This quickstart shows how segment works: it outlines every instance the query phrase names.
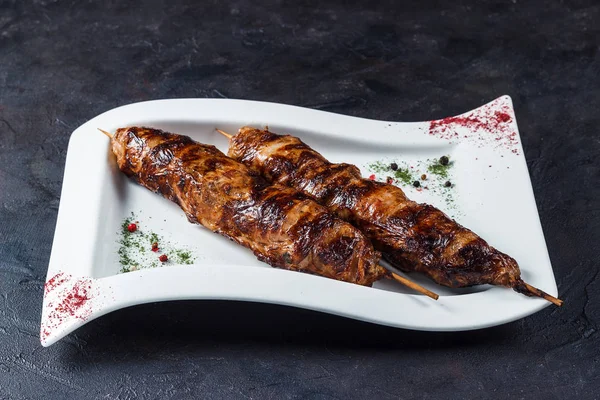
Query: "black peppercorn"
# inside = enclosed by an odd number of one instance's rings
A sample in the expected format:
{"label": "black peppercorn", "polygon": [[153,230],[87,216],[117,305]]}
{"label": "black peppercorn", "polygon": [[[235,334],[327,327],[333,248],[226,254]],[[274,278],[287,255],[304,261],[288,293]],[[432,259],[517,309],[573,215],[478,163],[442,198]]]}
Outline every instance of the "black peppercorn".
{"label": "black peppercorn", "polygon": [[420,187],[420,182],[418,181],[414,181],[413,184],[414,187]]}
{"label": "black peppercorn", "polygon": [[396,171],[398,168],[398,164],[396,163],[391,163],[390,165],[390,169],[394,171]]}
{"label": "black peppercorn", "polygon": [[443,156],[439,159],[439,163],[444,166],[447,166],[449,163],[449,158],[447,156]]}
{"label": "black peppercorn", "polygon": [[451,187],[452,185],[453,184],[449,181],[446,181],[444,185],[446,187]]}

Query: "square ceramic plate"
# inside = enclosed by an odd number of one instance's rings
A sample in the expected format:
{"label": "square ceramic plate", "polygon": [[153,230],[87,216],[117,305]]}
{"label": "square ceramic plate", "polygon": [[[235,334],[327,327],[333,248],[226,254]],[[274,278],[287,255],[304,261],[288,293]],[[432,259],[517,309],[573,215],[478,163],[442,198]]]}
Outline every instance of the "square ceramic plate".
{"label": "square ceramic plate", "polygon": [[[305,308],[399,328],[435,331],[469,330],[501,324],[527,316],[550,304],[542,299],[526,297],[506,288],[483,286],[469,289],[453,290],[438,286],[416,275],[410,277],[441,295],[438,302],[410,292],[395,282],[379,282],[369,288],[296,272],[274,269],[256,260],[250,251],[187,221],[177,206],[128,180],[116,167],[107,139],[97,128],[113,131],[120,127],[135,125],[149,126],[187,135],[198,141],[215,145],[226,153],[227,141],[216,132],[215,127],[232,132],[245,125],[260,127],[268,125],[271,131],[296,135],[334,162],[346,162],[358,165],[365,176],[383,180],[389,175],[416,201],[432,203],[518,261],[525,281],[556,296],[557,290],[537,211],[510,97],[504,96],[480,108],[459,116],[437,121],[405,123],[368,120],[279,104],[225,99],[185,99],[150,101],[116,108],[96,117],[73,132],[69,144],[60,206],[45,290],[41,326],[41,341],[44,346],[50,345],[87,322],[109,312],[142,303],[186,299],[222,299],[274,303]],[[133,211],[141,230],[159,232],[165,241],[190,250],[194,257],[194,265],[177,265],[172,261],[157,269],[143,264],[138,270],[121,274],[118,253],[121,224]],[[427,167],[442,155],[448,155],[452,163],[449,176],[441,177],[429,172]],[[407,177],[385,169],[393,161],[406,170]],[[418,189],[410,184],[422,174],[429,174]],[[442,185],[451,179],[451,189]]]}

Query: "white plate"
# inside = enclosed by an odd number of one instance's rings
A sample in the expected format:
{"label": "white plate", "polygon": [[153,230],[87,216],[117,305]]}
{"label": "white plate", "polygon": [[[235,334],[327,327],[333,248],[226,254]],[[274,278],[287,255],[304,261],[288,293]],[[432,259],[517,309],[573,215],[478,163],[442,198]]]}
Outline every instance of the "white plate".
{"label": "white plate", "polygon": [[[400,123],[368,120],[279,104],[225,99],[184,99],[151,101],[119,107],[94,118],[73,132],[69,144],[60,206],[45,290],[41,327],[41,343],[47,347],[89,321],[109,312],[142,303],[184,299],[223,299],[274,303],[305,308],[390,326],[419,330],[442,331],[470,330],[501,324],[527,316],[550,304],[542,299],[528,298],[509,289],[488,286],[459,290],[443,288],[415,275],[410,276],[441,295],[438,302],[406,290],[394,282],[377,283],[369,288],[300,273],[274,269],[256,260],[250,251],[187,221],[177,206],[135,184],[118,171],[108,147],[110,141],[96,129],[112,130],[129,125],[145,125],[187,135],[201,142],[215,144],[226,153],[227,141],[214,131],[217,127],[234,133],[242,125],[267,126],[273,131],[295,134],[332,161],[353,163],[362,167],[375,160],[419,160],[447,155],[454,161],[453,176],[455,203],[451,209],[428,191],[407,190],[409,196],[418,201],[430,201],[482,236],[494,246],[516,258],[527,282],[556,296],[557,290],[537,211],[510,98],[505,96],[467,114],[470,127],[456,126],[450,119],[448,125],[438,126],[429,122]],[[122,222],[133,210],[143,227],[158,231],[170,241],[193,250],[197,257],[194,266],[172,266],[119,273],[117,236]],[[473,115],[504,116],[495,112],[506,112],[511,119],[499,119],[494,133],[473,119]],[[371,172],[363,168],[363,174],[368,177]]]}

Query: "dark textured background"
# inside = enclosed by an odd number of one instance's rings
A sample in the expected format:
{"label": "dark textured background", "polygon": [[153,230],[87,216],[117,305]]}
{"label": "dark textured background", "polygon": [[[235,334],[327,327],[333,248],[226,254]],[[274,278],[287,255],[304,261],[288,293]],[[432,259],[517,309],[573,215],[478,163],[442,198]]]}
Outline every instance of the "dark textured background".
{"label": "dark textured background", "polygon": [[[129,1],[0,1],[0,398],[273,398],[339,399],[358,398],[491,398],[496,397],[556,399],[600,397],[599,359],[600,283],[598,272],[600,175],[598,158],[600,154],[600,8],[595,1],[487,1],[475,6],[459,3],[446,6],[423,0],[410,7],[369,0],[362,8],[340,2],[305,1],[300,3],[238,1],[223,5],[216,1],[190,7],[183,2],[155,1],[142,5]],[[50,348],[41,348],[38,336],[43,287],[55,225],[68,138],[72,131],[87,120],[115,106],[150,99],[184,97],[226,97],[280,102],[370,118],[402,121],[425,120],[458,114],[504,94],[513,98],[541,218],[564,308],[549,307],[523,320],[500,327],[469,333],[419,333],[386,328],[301,310],[268,305],[219,302],[183,302],[145,305],[117,312],[94,321]]]}

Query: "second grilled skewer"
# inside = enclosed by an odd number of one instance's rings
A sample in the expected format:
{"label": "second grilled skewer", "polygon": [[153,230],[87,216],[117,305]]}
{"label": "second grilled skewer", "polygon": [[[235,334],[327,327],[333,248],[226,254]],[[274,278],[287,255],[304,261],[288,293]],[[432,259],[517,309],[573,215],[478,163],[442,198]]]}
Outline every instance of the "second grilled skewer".
{"label": "second grilled skewer", "polygon": [[425,274],[439,284],[451,287],[464,287],[483,284],[489,284],[509,287],[524,295],[541,297],[559,306],[562,301],[526,283],[521,279],[519,266],[514,259],[492,247],[483,239],[468,229],[455,222],[438,209],[430,205],[417,203],[407,198],[402,190],[395,186],[364,179],[356,166],[349,164],[333,164],[298,138],[290,135],[279,135],[264,129],[244,127],[234,136],[216,129],[229,138],[229,156],[245,164],[272,182],[292,187],[325,206],[339,217],[352,223],[364,233],[391,264],[404,271],[417,271]]}

